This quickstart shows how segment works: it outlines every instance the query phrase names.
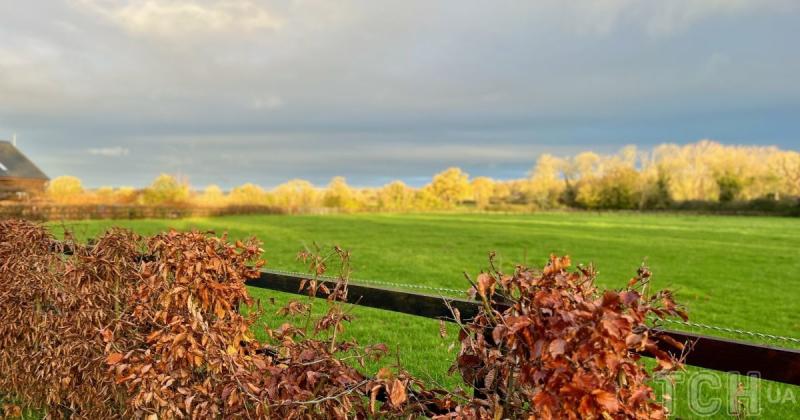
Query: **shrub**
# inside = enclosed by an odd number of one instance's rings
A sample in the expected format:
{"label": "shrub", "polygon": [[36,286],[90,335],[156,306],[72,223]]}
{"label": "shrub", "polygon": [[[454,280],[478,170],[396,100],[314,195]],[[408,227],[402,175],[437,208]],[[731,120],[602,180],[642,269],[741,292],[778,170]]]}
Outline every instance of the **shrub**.
{"label": "shrub", "polygon": [[30,407],[47,409],[52,416],[66,415],[77,413],[86,418],[107,418],[117,416],[122,410],[124,400],[110,376],[106,375],[105,355],[106,351],[100,331],[107,326],[113,324],[126,308],[136,277],[131,267],[139,251],[133,234],[115,231],[102,238],[94,249],[76,248],[73,257],[65,258],[60,254],[65,248],[44,229],[28,222],[8,221],[0,223],[0,288],[0,366],[0,390],[13,395]]}
{"label": "shrub", "polygon": [[[348,294],[349,253],[337,247],[325,255],[317,249],[299,254],[313,276],[301,286],[313,298],[321,289],[328,296],[326,313],[312,322],[312,300],[291,302],[277,312],[305,318],[302,324],[287,323],[267,331],[269,339],[265,344],[254,338],[253,329],[262,311],[249,298],[244,282],[259,275],[261,246],[254,240],[232,242],[207,232],[166,232],[147,238],[117,228],[106,233],[92,246],[81,245],[70,237],[58,242],[45,228],[25,221],[0,222],[0,390],[29,408],[45,409],[50,417],[99,418],[412,418],[435,415],[441,418],[600,417],[659,418],[666,414],[647,384],[652,377],[639,361],[638,351],[646,350],[658,358],[657,371],[670,372],[680,363],[654,345],[658,334],[647,326],[647,317],[686,316],[667,292],[644,294],[650,274],[643,267],[625,290],[598,292],[594,285],[595,272],[588,267],[569,272],[569,259],[552,257],[541,272],[519,266],[510,276],[495,270],[480,275],[472,291],[484,306],[475,318],[461,323],[461,350],[454,366],[478,391],[475,396],[429,388],[399,368],[381,368],[375,377],[368,377],[353,366],[388,354],[386,345],[363,346],[338,338],[351,316],[341,303]],[[333,287],[318,280],[330,265],[341,271]],[[3,407],[7,413],[22,412],[18,406]]]}
{"label": "shrub", "polygon": [[719,202],[724,203],[732,202],[738,198],[743,188],[743,184],[740,178],[732,174],[727,173],[719,176],[715,180],[719,189],[719,193],[718,198]]}
{"label": "shrub", "polygon": [[632,168],[622,166],[614,168],[600,178],[588,184],[585,184],[580,190],[578,196],[578,201],[584,206],[588,208],[607,209],[633,209],[638,207],[642,196],[638,190],[639,178],[639,174]]}
{"label": "shrub", "polygon": [[[458,409],[460,414],[467,417],[495,418],[663,418],[668,413],[655,400],[654,392],[648,384],[651,376],[641,363],[637,351],[646,350],[655,356],[658,363],[654,370],[668,372],[678,367],[678,361],[655,345],[655,334],[646,325],[647,317],[686,316],[674,303],[671,293],[662,291],[648,297],[644,292],[651,273],[643,267],[622,292],[598,291],[594,284],[596,273],[591,267],[569,272],[570,258],[552,256],[542,272],[519,266],[510,276],[496,270],[479,275],[472,292],[485,304],[478,316],[461,327],[461,350],[454,368],[459,369],[468,383],[473,383],[482,395]],[[668,336],[657,339],[672,341]],[[681,349],[681,343],[671,342]]]}
{"label": "shrub", "polygon": [[[89,248],[73,241],[58,242],[44,228],[27,222],[9,221],[0,224],[0,322],[0,390],[22,401],[25,407],[44,409],[53,417],[98,418],[226,418],[231,417],[292,418],[403,415],[406,411],[425,413],[425,409],[407,403],[411,387],[419,387],[407,375],[384,370],[375,378],[368,378],[340,359],[361,359],[386,354],[385,345],[358,349],[354,343],[333,338],[301,339],[310,332],[287,323],[269,333],[273,345],[257,342],[251,332],[260,311],[240,315],[238,306],[252,304],[243,283],[258,274],[260,249],[256,241],[230,243],[225,239],[198,232],[167,232],[145,239],[125,230],[111,230]],[[312,326],[315,332],[340,331],[348,316],[335,302],[335,297],[346,294],[346,281],[342,278],[327,314]],[[313,295],[319,286],[312,281],[309,293]],[[375,403],[382,394],[386,403]]]}
{"label": "shrub", "polygon": [[667,176],[659,175],[656,179],[654,183],[650,185],[646,185],[643,194],[641,208],[644,209],[650,209],[663,210],[669,208],[673,203],[673,202],[669,189],[669,180]]}

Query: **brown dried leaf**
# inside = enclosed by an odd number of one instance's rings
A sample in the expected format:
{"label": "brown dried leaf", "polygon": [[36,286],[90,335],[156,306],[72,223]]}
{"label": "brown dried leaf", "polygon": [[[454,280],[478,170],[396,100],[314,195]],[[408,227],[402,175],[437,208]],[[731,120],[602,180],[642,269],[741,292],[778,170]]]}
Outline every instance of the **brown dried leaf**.
{"label": "brown dried leaf", "polygon": [[120,362],[124,357],[124,355],[119,353],[113,353],[108,355],[106,359],[106,363],[109,365],[114,365]]}
{"label": "brown dried leaf", "polygon": [[400,407],[407,399],[407,395],[405,385],[399,379],[395,379],[391,387],[390,397],[390,401],[394,407]]}
{"label": "brown dried leaf", "polygon": [[556,357],[565,353],[566,341],[560,338],[552,341],[549,346],[549,351],[552,357]]}
{"label": "brown dried leaf", "polygon": [[595,390],[591,392],[597,403],[603,410],[612,413],[617,413],[620,409],[620,405],[615,395],[607,391],[603,390]]}

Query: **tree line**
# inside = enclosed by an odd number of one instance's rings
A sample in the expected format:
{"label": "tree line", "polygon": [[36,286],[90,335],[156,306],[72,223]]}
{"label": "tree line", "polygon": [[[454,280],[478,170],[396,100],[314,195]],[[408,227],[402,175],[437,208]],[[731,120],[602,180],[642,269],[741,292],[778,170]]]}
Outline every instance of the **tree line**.
{"label": "tree line", "polygon": [[566,208],[593,209],[648,210],[692,208],[697,209],[748,208],[769,210],[781,205],[796,206],[800,191],[800,153],[773,147],[724,145],[712,141],[705,140],[687,145],[664,144],[647,151],[628,146],[613,154],[600,154],[588,151],[572,156],[560,157],[549,154],[541,155],[526,178],[499,181],[488,177],[471,177],[461,169],[453,167],[436,174],[427,185],[415,189],[398,180],[377,188],[354,188],[342,177],[334,177],[326,187],[318,187],[306,180],[294,179],[269,190],[252,183],[246,183],[226,191],[215,185],[210,185],[201,190],[193,190],[187,180],[163,173],[144,189],[103,187],[92,190],[83,189],[80,179],[70,176],[57,177],[49,183],[45,197],[52,202],[66,204],[119,204],[223,207],[228,206],[269,206],[291,213],[330,209],[343,212],[363,212],[374,211],[397,212],[462,209],[471,208],[490,211],[517,211]]}

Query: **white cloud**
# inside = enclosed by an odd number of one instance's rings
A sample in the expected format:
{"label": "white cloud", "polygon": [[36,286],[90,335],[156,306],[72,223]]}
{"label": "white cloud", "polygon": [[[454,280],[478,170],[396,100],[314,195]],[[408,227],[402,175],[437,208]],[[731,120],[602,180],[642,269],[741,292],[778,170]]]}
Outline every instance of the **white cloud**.
{"label": "white cloud", "polygon": [[710,17],[732,15],[749,12],[757,8],[767,8],[778,5],[780,1],[730,0],[710,0],[702,1],[680,0],[678,1],[663,1],[657,2],[644,26],[648,34],[656,36],[667,35],[686,30],[690,26]]}
{"label": "white cloud", "polygon": [[606,34],[612,31],[618,26],[626,11],[630,9],[634,0],[597,0],[596,1],[558,2],[554,3],[552,13],[557,16],[560,16],[567,21],[562,21],[561,24],[567,26],[567,30],[571,29],[578,33],[585,34],[585,33]]}
{"label": "white cloud", "polygon": [[105,17],[131,33],[164,38],[179,38],[185,36],[202,34],[248,32],[279,29],[282,25],[282,21],[252,0],[229,0],[205,2],[182,0],[173,1],[159,0],[142,0],[112,4],[95,0],[78,0],[77,4]]}
{"label": "white cloud", "polygon": [[269,95],[265,97],[259,97],[253,98],[251,104],[251,108],[256,110],[269,109],[276,109],[281,107],[285,104],[283,100],[280,96],[274,95]]}
{"label": "white cloud", "polygon": [[95,156],[112,157],[120,157],[129,155],[129,149],[117,146],[117,147],[90,148],[86,151],[91,155]]}
{"label": "white cloud", "polygon": [[550,4],[549,12],[567,20],[560,22],[579,33],[608,34],[624,26],[634,26],[655,37],[666,36],[681,32],[709,18],[752,14],[758,12],[779,12],[798,8],[798,2],[789,0],[647,0],[586,0],[566,2],[560,1]]}

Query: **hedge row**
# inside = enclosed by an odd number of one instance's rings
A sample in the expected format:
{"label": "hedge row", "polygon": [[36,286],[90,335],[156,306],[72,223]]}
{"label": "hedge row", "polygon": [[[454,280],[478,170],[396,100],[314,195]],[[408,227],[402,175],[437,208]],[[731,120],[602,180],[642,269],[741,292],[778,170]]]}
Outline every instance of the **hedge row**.
{"label": "hedge row", "polygon": [[[270,340],[260,343],[252,333],[262,312],[256,309],[243,316],[239,307],[253,305],[244,283],[257,275],[263,263],[258,241],[236,242],[209,233],[172,231],[145,238],[119,228],[109,231],[88,248],[70,237],[58,242],[44,227],[21,221],[0,222],[0,394],[10,395],[20,406],[6,405],[6,415],[29,409],[43,410],[51,417],[92,418],[370,418],[374,417],[513,418],[532,416],[546,418],[660,418],[667,414],[648,385],[653,373],[645,369],[635,350],[650,349],[658,358],[657,371],[670,372],[680,363],[655,348],[653,333],[646,324],[647,317],[685,316],[668,292],[644,295],[650,273],[642,268],[625,291],[598,291],[594,285],[595,272],[586,268],[570,270],[569,259],[552,257],[542,271],[519,267],[510,275],[494,269],[478,276],[471,293],[485,305],[476,319],[461,320],[460,353],[453,366],[477,392],[433,390],[395,366],[368,376],[359,369],[366,358],[378,359],[388,352],[383,344],[365,346],[336,338],[351,318],[340,302],[347,292],[346,268],[327,303],[327,313],[312,322],[309,302],[293,301],[278,312],[302,316],[301,322],[267,330]],[[331,253],[301,253],[313,273],[323,274],[328,266],[348,267],[348,253],[336,247]],[[305,286],[311,296],[324,285],[311,280]]]}

